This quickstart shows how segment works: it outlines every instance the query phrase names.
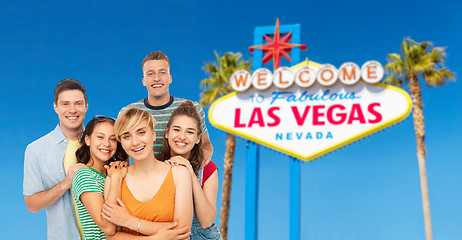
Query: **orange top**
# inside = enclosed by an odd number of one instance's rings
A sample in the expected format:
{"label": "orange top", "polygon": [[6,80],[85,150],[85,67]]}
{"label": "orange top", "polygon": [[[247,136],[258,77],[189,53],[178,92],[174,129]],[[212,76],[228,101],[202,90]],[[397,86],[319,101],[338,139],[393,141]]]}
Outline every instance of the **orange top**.
{"label": "orange top", "polygon": [[[158,191],[150,200],[146,202],[142,202],[136,199],[131,192],[126,183],[124,178],[121,187],[121,196],[122,200],[128,209],[131,215],[148,221],[157,222],[173,222],[174,211],[175,191],[174,181],[172,173],[172,169],[171,166],[161,186]],[[143,235],[127,228],[122,227],[122,231],[135,235]]]}

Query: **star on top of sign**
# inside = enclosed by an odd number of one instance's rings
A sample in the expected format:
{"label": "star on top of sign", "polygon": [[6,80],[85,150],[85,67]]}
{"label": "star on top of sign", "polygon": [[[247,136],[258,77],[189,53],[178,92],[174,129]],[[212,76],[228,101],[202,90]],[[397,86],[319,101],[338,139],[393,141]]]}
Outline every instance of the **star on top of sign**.
{"label": "star on top of sign", "polygon": [[291,51],[291,48],[298,47],[302,50],[306,50],[307,48],[305,44],[294,44],[290,43],[291,38],[292,36],[292,32],[290,32],[281,39],[281,35],[279,29],[279,19],[277,19],[276,22],[275,30],[274,34],[274,38],[272,39],[266,35],[262,35],[269,43],[260,45],[256,46],[252,46],[248,49],[253,53],[254,49],[258,49],[262,50],[266,54],[262,59],[263,65],[273,59],[273,66],[275,70],[280,66],[280,61],[281,55],[290,61],[292,61],[288,53]]}

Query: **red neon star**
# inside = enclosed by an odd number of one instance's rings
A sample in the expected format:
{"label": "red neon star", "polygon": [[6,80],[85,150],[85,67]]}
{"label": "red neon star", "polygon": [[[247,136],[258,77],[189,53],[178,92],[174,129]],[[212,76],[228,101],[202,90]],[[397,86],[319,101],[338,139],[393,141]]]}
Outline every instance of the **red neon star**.
{"label": "red neon star", "polygon": [[290,61],[292,61],[288,53],[291,51],[291,48],[298,47],[302,50],[306,50],[307,48],[305,44],[293,44],[289,43],[291,39],[292,32],[289,33],[281,39],[281,35],[279,31],[279,19],[277,19],[275,29],[274,38],[272,39],[266,35],[263,36],[269,43],[257,46],[252,46],[248,49],[253,53],[254,49],[261,49],[266,55],[262,59],[263,65],[273,59],[273,66],[275,71],[280,65],[280,61],[281,55]]}

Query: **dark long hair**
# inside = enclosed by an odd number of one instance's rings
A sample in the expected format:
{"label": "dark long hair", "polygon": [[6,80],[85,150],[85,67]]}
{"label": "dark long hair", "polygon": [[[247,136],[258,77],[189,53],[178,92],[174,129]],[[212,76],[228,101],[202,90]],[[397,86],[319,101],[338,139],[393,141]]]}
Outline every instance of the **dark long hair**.
{"label": "dark long hair", "polygon": [[[89,161],[91,156],[90,153],[90,148],[86,145],[85,140],[85,136],[91,136],[94,130],[98,124],[105,122],[109,123],[114,125],[114,120],[110,118],[104,117],[95,117],[88,123],[79,141],[82,146],[78,149],[77,149],[76,153],[77,162],[80,163],[87,164]],[[115,161],[128,161],[128,156],[122,147],[119,141],[117,141],[117,148],[116,152],[113,157],[108,160],[108,163]]]}
{"label": "dark long hair", "polygon": [[[193,103],[188,100],[181,104],[178,108],[174,110],[166,126],[165,133],[167,133],[176,117],[181,116],[186,116],[191,118],[195,120],[197,124],[197,133],[200,137],[199,143],[194,146],[191,151],[189,156],[189,160],[196,175],[202,163],[203,157],[203,145],[201,136],[202,132],[202,124],[201,117]],[[162,147],[160,151],[160,156],[159,158],[162,162],[171,158],[171,149],[169,145],[168,140],[164,134]]]}

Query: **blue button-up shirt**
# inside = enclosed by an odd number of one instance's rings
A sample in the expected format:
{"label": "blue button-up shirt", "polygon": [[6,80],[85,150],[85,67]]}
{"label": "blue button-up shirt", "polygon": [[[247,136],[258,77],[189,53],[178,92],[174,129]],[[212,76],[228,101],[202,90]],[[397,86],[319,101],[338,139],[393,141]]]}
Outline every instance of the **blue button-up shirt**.
{"label": "blue button-up shirt", "polygon": [[[47,190],[64,180],[66,175],[63,164],[63,160],[67,144],[67,140],[58,125],[54,130],[41,138],[28,145],[25,152],[24,170],[23,193],[26,196],[30,196],[36,193]],[[80,237],[76,224],[70,191],[68,190],[56,203],[46,208],[47,222],[47,234],[48,240],[73,240],[80,239]]]}

